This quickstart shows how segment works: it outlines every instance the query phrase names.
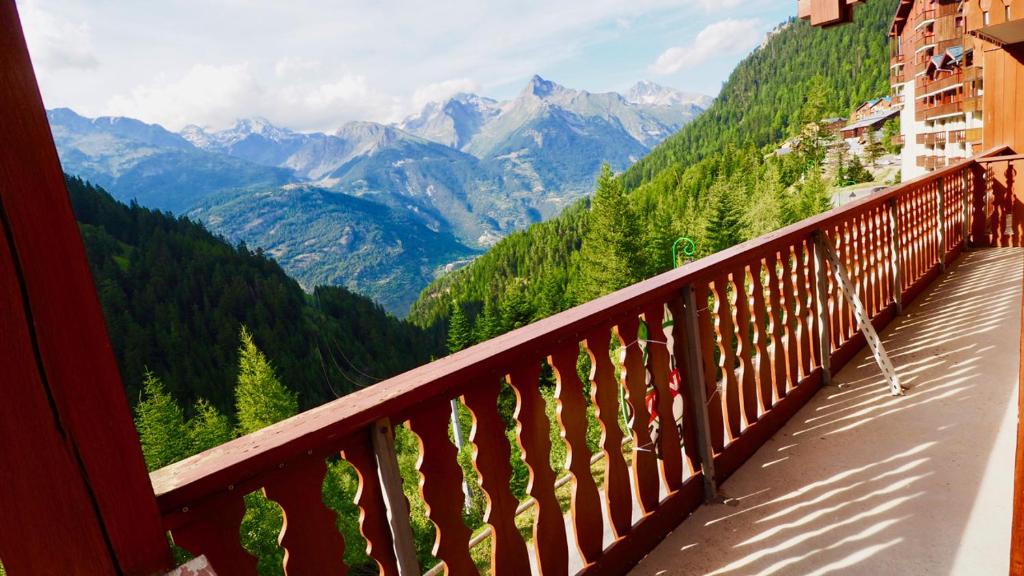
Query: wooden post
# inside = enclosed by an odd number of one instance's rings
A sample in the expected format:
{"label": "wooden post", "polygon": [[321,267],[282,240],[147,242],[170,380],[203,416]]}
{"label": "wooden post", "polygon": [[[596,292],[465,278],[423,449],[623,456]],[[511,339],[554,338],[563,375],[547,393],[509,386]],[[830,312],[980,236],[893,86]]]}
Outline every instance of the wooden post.
{"label": "wooden post", "polygon": [[823,242],[824,231],[818,230],[813,233],[814,242],[816,291],[816,314],[815,321],[818,328],[819,350],[822,373],[822,382],[825,386],[831,383],[831,370],[830,366],[831,348],[831,328],[830,311],[828,305],[828,278],[826,249]]}
{"label": "wooden post", "polygon": [[703,366],[700,351],[701,343],[699,326],[697,316],[698,311],[693,287],[688,285],[682,288],[682,297],[684,305],[684,329],[687,343],[686,354],[686,389],[691,405],[695,407],[694,413],[698,440],[698,448],[703,476],[705,501],[710,502],[717,498],[717,484],[715,476],[714,455],[711,442]]}
{"label": "wooden post", "polygon": [[890,239],[890,266],[892,270],[892,292],[897,314],[902,314],[903,310],[902,305],[902,281],[901,277],[899,231],[898,206],[895,198],[888,202],[888,208],[887,213],[889,221]]}
{"label": "wooden post", "polygon": [[407,499],[402,489],[402,482],[394,442],[394,431],[389,419],[385,418],[373,423],[371,430],[371,435],[374,451],[376,455],[378,470],[398,565],[401,576],[419,576],[420,572],[410,521],[410,513]]}
{"label": "wooden post", "polygon": [[[0,0],[0,132],[5,140],[0,149],[0,220],[5,238],[0,276],[9,290],[0,295],[0,388],[9,411],[0,411],[0,498],[4,527],[0,532],[0,553],[12,574],[104,574],[147,575],[173,568],[172,558],[94,285],[22,31],[15,0]],[[21,454],[34,452],[43,462],[18,464]],[[95,543],[98,536],[105,559],[98,558]],[[60,454],[45,452],[55,450],[53,433],[58,436]],[[67,535],[79,528],[83,542]],[[39,436],[22,436],[33,429]],[[75,555],[89,548],[90,555]]]}
{"label": "wooden post", "polygon": [[940,177],[937,181],[936,200],[937,237],[938,247],[937,253],[940,272],[944,272],[946,268],[946,257],[945,212],[944,191],[945,189],[944,178]]}

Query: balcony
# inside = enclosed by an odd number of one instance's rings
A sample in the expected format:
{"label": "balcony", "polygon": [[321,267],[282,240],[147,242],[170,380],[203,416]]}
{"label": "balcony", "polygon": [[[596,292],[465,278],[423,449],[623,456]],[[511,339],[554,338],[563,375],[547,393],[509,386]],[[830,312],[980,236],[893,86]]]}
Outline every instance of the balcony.
{"label": "balcony", "polygon": [[947,134],[944,130],[940,132],[920,133],[916,136],[917,144],[930,146],[943,145],[947,142]]}
{"label": "balcony", "polygon": [[954,115],[963,113],[962,103],[963,99],[962,95],[958,94],[951,97],[946,97],[937,99],[933,102],[919,102],[918,108],[915,112],[915,117],[917,121],[926,121],[935,118]]}
{"label": "balcony", "polygon": [[[280,538],[285,574],[346,573],[337,516],[320,497],[328,464],[345,461],[358,472],[357,508],[346,520],[359,523],[373,562],[382,574],[602,574],[690,572],[689,565],[729,572],[1004,573],[1010,529],[1019,541],[1024,527],[1010,522],[1015,385],[1019,386],[1021,247],[1024,243],[1024,192],[1017,181],[1024,159],[1003,148],[855,201],[449,356],[146,475],[114,359],[24,42],[11,42],[0,53],[1,101],[19,120],[7,123],[0,155],[0,270],[4,402],[0,402],[0,497],[6,530],[0,532],[0,549],[10,574],[157,574],[173,567],[168,531],[175,545],[204,559],[222,576],[255,574],[257,560],[239,542],[248,494],[260,494],[281,508]],[[449,433],[451,401],[464,405],[473,419],[473,464],[489,503],[484,530],[472,535],[462,519],[462,468]],[[393,438],[399,428],[417,440],[419,486],[402,486]],[[410,536],[409,501],[427,514],[437,539],[422,566]],[[529,499],[519,503],[510,491],[512,442],[529,470]],[[513,392],[515,431],[509,438],[497,401],[505,385]],[[0,27],[19,37],[13,3],[0,5]],[[594,452],[587,440],[590,403],[602,435]],[[568,462],[551,462],[551,434],[568,446]],[[577,368],[582,352],[592,367],[581,379]],[[554,379],[553,401],[540,393]],[[883,355],[870,327],[882,331]],[[470,554],[476,545],[486,548],[483,560]],[[1018,434],[1018,459],[1024,464],[1024,444]]]}
{"label": "balcony", "polygon": [[964,81],[962,72],[959,71],[951,74],[944,72],[942,77],[931,79],[927,75],[917,78],[917,85],[916,89],[918,94],[931,94],[959,87]]}
{"label": "balcony", "polygon": [[956,144],[963,143],[967,141],[967,130],[953,130],[948,133],[948,141],[952,144]]}
{"label": "balcony", "polygon": [[[449,436],[450,401],[463,402],[474,416],[477,471],[492,503],[488,529],[472,541],[490,547],[493,570],[622,573],[690,512],[696,512],[634,572],[653,575],[667,566],[746,571],[787,563],[823,567],[841,561],[866,569],[884,564],[912,573],[943,549],[950,564],[1005,566],[1008,534],[1020,296],[1021,255],[1017,249],[963,252],[967,236],[976,245],[1010,246],[1020,237],[1022,219],[1009,219],[1010,165],[1024,167],[1024,156],[970,160],[760,238],[497,338],[151,474],[164,522],[176,543],[220,566],[255,566],[237,541],[244,494],[261,488],[285,509],[282,540],[292,562],[336,566],[340,557],[333,519],[318,501],[299,497],[322,483],[325,458],[340,454],[361,473],[363,528],[381,566],[394,566],[411,553],[398,528],[387,529],[388,511],[405,505],[386,448],[395,426],[406,426],[421,440],[421,497],[438,532],[435,557],[454,574],[476,574],[457,487],[462,477]],[[509,444],[497,419],[497,397],[502,380],[517,392],[520,446],[534,478],[532,537],[523,539],[513,522],[519,507],[507,490]],[[909,393],[890,397],[838,282],[822,266],[824,238],[834,245],[865,311],[879,329]],[[562,435],[573,455],[567,466],[572,505],[565,515],[554,490],[559,481],[549,464],[550,434],[538,383],[544,362],[555,369]],[[589,385],[606,433],[594,458],[586,446],[583,387],[575,368],[581,348],[593,359]],[[672,382],[679,382],[685,408],[677,428],[647,427],[651,416],[670,422]],[[618,433],[619,392],[633,414],[624,437]],[[700,505],[719,489],[737,506]],[[648,380],[659,393],[646,403],[643,391]],[[974,424],[969,435],[960,433],[966,413]],[[609,356],[609,342],[618,342],[623,355]],[[289,535],[295,521],[302,538]]]}
{"label": "balcony", "polygon": [[[822,563],[814,571],[892,566],[886,573],[918,573],[923,562],[960,562],[973,568],[1007,560],[1011,435],[1019,339],[1020,246],[1024,237],[1024,194],[1015,180],[1024,160],[1001,149],[852,202],[462,351],[146,475],[100,315],[83,252],[54,253],[81,240],[59,178],[40,181],[31,146],[10,146],[0,158],[14,185],[0,188],[6,218],[0,220],[0,258],[8,270],[14,252],[26,267],[0,277],[5,369],[18,376],[5,384],[16,399],[35,390],[34,403],[5,404],[0,500],[13,531],[0,532],[5,564],[12,574],[73,574],[76,566],[99,566],[92,573],[152,574],[171,567],[167,531],[176,546],[205,559],[220,575],[255,575],[257,559],[239,543],[248,494],[261,494],[284,511],[279,529],[285,574],[344,573],[344,542],[321,495],[328,464],[344,460],[358,472],[357,512],[344,519],[358,524],[381,574],[476,573],[514,574],[624,574],[653,551],[636,573],[695,562],[729,571]],[[451,402],[465,406],[473,421],[473,465],[490,504],[483,529],[472,535],[463,520],[462,469],[450,435]],[[417,440],[419,486],[403,486],[394,441],[398,429]],[[409,504],[424,511],[437,537],[425,559],[411,540]],[[868,325],[881,330],[893,367],[883,382],[864,349],[873,333]],[[512,442],[529,470],[529,499],[519,503],[510,490]],[[48,138],[45,113],[40,101],[9,138],[23,143],[28,129]],[[515,437],[508,437],[498,403],[504,385],[513,392]],[[84,388],[72,360],[109,371]],[[594,452],[587,440],[589,404],[603,433]],[[551,462],[552,435],[568,447],[568,462]],[[60,311],[67,296],[80,303],[75,323]],[[33,385],[42,365],[51,377],[48,390]],[[29,473],[45,466],[64,466],[64,476]],[[582,381],[577,368],[582,352],[591,363]],[[723,536],[721,531],[739,524],[746,530]],[[553,380],[553,401],[541,392]],[[59,460],[73,449],[80,460]]]}

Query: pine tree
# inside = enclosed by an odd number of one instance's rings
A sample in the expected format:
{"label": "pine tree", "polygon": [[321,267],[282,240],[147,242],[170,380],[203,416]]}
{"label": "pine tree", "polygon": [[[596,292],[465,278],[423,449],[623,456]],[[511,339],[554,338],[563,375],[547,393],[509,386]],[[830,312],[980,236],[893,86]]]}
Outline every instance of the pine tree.
{"label": "pine tree", "polygon": [[235,390],[237,415],[240,432],[244,434],[250,433],[292,416],[299,410],[296,396],[279,382],[273,368],[265,356],[257,347],[248,329],[243,326],[241,330],[241,345],[239,349],[239,365],[238,382]]}
{"label": "pine tree", "polygon": [[883,144],[887,152],[891,154],[899,154],[902,147],[895,139],[901,134],[900,118],[898,116],[887,121],[883,126]]}
{"label": "pine tree", "polygon": [[772,162],[766,169],[762,178],[755,187],[755,192],[750,198],[743,216],[743,225],[744,235],[746,239],[754,238],[780,228],[783,224],[783,196],[785,192],[778,166]]}
{"label": "pine tree", "polygon": [[884,144],[878,139],[878,137],[874,131],[869,129],[867,133],[867,142],[865,146],[865,155],[870,165],[875,166],[878,160],[886,151]]}
{"label": "pine tree", "polygon": [[794,199],[789,216],[789,222],[796,222],[832,208],[831,190],[823,178],[820,168],[814,166],[808,173],[803,183],[798,186],[798,191]]}
{"label": "pine tree", "polygon": [[711,213],[706,234],[709,249],[713,252],[721,251],[743,241],[743,232],[742,211],[736,200],[736,196],[727,180],[720,177],[711,188]]}
{"label": "pine tree", "polygon": [[580,255],[581,272],[575,294],[584,302],[630,285],[642,279],[645,266],[642,261],[641,246],[642,229],[628,198],[624,194],[620,181],[614,177],[609,166],[605,164],[598,179],[590,215],[589,230],[583,240]]}
{"label": "pine tree", "polygon": [[501,323],[505,331],[511,331],[529,324],[532,320],[534,316],[533,308],[522,283],[515,283],[509,287],[501,301],[500,308]]}
{"label": "pine tree", "polygon": [[847,182],[857,183],[868,182],[872,181],[874,178],[872,174],[866,169],[857,155],[854,155],[847,166],[846,173]]}
{"label": "pine tree", "polygon": [[645,235],[644,250],[645,258],[648,268],[645,273],[645,277],[651,277],[669,270],[673,267],[672,256],[672,245],[678,236],[674,231],[672,213],[659,207],[647,218],[648,224]]}
{"label": "pine tree", "polygon": [[502,333],[501,321],[496,308],[492,300],[487,300],[484,304],[482,312],[477,317],[474,326],[473,335],[475,342],[481,342],[494,337]]}
{"label": "pine tree", "polygon": [[468,320],[459,303],[453,301],[450,307],[447,345],[449,353],[454,353],[464,349],[472,344],[472,335]]}
{"label": "pine tree", "polygon": [[151,470],[161,468],[190,455],[187,430],[182,411],[176,402],[165,389],[160,379],[147,370],[144,375],[143,398],[136,408],[136,426],[147,467]]}
{"label": "pine tree", "polygon": [[220,445],[232,439],[234,434],[231,422],[227,417],[218,412],[214,406],[204,399],[199,399],[194,406],[194,415],[188,422],[188,435],[192,453],[198,453]]}

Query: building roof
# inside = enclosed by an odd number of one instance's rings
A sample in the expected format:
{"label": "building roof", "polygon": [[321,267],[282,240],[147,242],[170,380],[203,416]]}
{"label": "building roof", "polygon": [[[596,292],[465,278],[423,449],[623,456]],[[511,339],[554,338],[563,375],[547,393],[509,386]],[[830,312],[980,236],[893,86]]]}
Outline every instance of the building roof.
{"label": "building roof", "polygon": [[891,109],[853,123],[842,128],[841,131],[850,131],[874,125],[900,113],[900,109]]}

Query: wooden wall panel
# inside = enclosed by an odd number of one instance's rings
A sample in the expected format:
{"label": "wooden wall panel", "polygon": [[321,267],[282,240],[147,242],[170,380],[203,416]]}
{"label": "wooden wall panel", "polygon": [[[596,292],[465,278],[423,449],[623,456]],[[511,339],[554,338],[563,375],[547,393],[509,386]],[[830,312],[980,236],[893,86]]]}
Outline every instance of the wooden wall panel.
{"label": "wooden wall panel", "polygon": [[[25,308],[30,317],[39,381],[34,384],[19,381],[18,386],[34,385],[49,396],[61,430],[87,484],[108,542],[124,574],[149,574],[170,566],[171,558],[151,486],[77,226],[25,42],[14,0],[0,0],[0,131],[4,141],[0,149],[0,202],[13,260],[19,268]],[[17,413],[11,426],[31,426],[30,415]],[[40,492],[36,498],[58,498],[53,494]],[[60,530],[55,516],[54,534]],[[82,523],[94,521],[83,517]]]}
{"label": "wooden wall panel", "polygon": [[24,309],[24,299],[0,211],[0,361],[3,399],[0,403],[0,521],[5,529],[0,530],[0,555],[10,575],[31,574],[114,574],[114,569],[100,525],[92,510],[93,504],[78,471],[73,454],[52,408],[38,370],[28,319]]}
{"label": "wooden wall panel", "polygon": [[1024,148],[1024,46],[1009,47],[1005,49],[984,43],[984,85],[985,89],[983,105],[984,109],[983,148],[988,149],[1001,145],[1009,146],[1018,152]]}

